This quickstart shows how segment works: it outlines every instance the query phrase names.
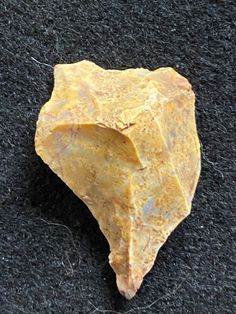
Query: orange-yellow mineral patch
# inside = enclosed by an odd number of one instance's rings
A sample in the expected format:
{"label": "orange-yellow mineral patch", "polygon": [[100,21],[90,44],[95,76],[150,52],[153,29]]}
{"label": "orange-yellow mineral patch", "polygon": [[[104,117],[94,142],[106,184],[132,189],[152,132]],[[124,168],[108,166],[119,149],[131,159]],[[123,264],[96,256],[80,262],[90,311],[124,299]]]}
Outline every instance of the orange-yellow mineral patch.
{"label": "orange-yellow mineral patch", "polygon": [[35,140],[36,152],[88,207],[96,219],[110,246],[109,261],[116,274],[118,289],[128,299],[132,298],[141,285],[144,275],[151,269],[158,251],[172,231],[190,212],[192,200],[200,172],[200,150],[195,121],[195,98],[189,82],[172,68],[162,68],[152,71],[143,68],[122,70],[106,70],[89,61],[83,61],[73,64],[55,65],[55,85],[51,98],[42,108],[38,119]]}

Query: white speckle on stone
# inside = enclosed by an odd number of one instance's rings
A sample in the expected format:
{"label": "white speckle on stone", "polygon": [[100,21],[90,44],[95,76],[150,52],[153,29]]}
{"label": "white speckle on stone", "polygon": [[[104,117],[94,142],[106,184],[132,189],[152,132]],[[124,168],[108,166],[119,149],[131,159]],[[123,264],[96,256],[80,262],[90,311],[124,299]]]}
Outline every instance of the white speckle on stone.
{"label": "white speckle on stone", "polygon": [[160,208],[155,207],[155,201],[154,197],[150,197],[146,203],[142,210],[143,214],[146,215],[152,213],[156,215],[160,212]]}

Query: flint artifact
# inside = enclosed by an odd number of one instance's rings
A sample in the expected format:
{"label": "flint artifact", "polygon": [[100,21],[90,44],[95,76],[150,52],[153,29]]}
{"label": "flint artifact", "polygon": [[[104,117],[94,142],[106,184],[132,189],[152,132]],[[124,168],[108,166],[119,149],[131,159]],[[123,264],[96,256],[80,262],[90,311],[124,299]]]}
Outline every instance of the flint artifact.
{"label": "flint artifact", "polygon": [[195,97],[189,82],[172,68],[162,68],[152,71],[142,68],[122,70],[106,70],[88,60],[72,64],[56,65],[54,70],[55,82],[51,98],[42,108],[39,115],[35,139],[36,152],[42,159],[88,207],[98,222],[101,230],[108,240],[110,248],[109,262],[116,274],[118,290],[128,299],[132,298],[140,287],[144,277],[152,267],[158,251],[178,224],[190,213],[192,201],[200,171],[200,149],[195,120]]}

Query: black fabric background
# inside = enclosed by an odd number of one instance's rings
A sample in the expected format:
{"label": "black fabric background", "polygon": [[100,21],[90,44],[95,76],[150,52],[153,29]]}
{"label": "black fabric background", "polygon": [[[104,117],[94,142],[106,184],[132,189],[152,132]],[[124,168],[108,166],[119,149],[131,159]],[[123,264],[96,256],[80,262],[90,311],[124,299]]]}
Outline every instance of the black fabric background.
{"label": "black fabric background", "polygon": [[[233,236],[235,225],[234,209],[235,205],[235,132],[235,106],[233,99],[235,81],[233,74],[233,39],[235,26],[236,1],[212,0],[167,0],[163,1],[145,0],[112,0],[108,1],[74,0],[67,1],[57,0],[1,0],[0,9],[0,183],[0,313],[113,313],[117,312],[140,313],[235,313],[233,298],[235,294]],[[86,207],[49,169],[36,155],[34,148],[35,125],[40,108],[49,99],[53,86],[52,66],[58,63],[72,63],[84,59],[89,59],[106,68],[144,67],[154,69],[163,66],[172,66],[189,79],[197,96],[196,111],[198,130],[202,146],[202,171],[191,214],[172,234],[160,252],[152,270],[146,277],[136,297],[130,301],[125,300],[117,291],[114,274],[107,261],[109,247],[96,222]]]}

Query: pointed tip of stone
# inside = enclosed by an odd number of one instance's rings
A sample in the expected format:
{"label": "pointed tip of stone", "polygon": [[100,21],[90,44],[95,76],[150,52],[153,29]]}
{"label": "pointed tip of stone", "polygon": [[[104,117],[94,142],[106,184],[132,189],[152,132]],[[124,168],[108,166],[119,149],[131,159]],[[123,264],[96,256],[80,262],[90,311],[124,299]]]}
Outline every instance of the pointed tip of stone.
{"label": "pointed tip of stone", "polygon": [[117,275],[117,284],[119,291],[125,298],[129,300],[134,297],[137,291],[140,287],[143,280],[143,277],[133,276],[132,277],[124,275]]}

